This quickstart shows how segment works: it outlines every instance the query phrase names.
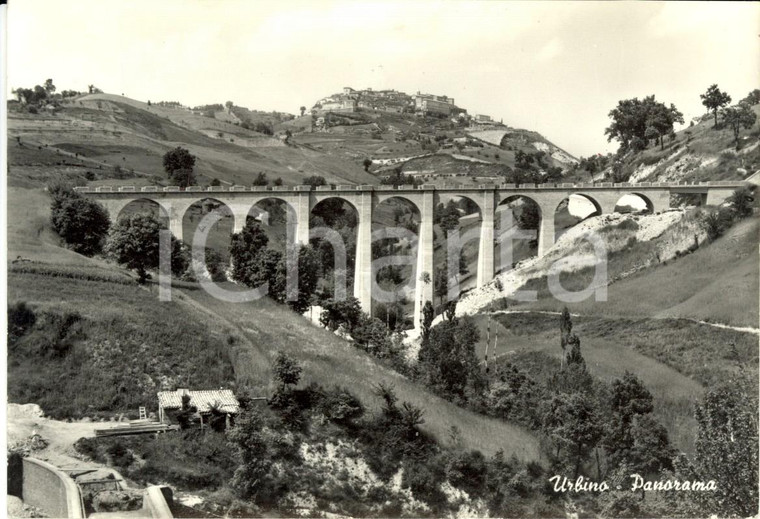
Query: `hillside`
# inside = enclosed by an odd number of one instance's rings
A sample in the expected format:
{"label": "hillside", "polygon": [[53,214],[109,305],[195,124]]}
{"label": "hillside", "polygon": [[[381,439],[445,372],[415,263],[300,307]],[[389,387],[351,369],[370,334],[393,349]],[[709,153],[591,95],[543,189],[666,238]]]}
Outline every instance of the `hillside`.
{"label": "hillside", "polygon": [[[723,124],[715,128],[712,113],[690,120],[690,125],[674,133],[672,137],[664,138],[662,146],[652,143],[646,149],[636,152],[628,152],[619,157],[613,154],[589,158],[603,161],[603,168],[593,168],[591,174],[585,167],[589,159],[584,159],[578,168],[573,168],[568,175],[568,180],[586,182],[593,179],[597,181],[660,182],[673,182],[684,181],[693,182],[727,180],[745,180],[760,171],[760,122],[756,121],[750,129],[741,128],[739,134],[739,149],[737,150],[732,129]],[[615,161],[619,161],[619,171],[614,176],[612,166]],[[756,104],[750,108],[760,117],[760,104]]]}
{"label": "hillside", "polygon": [[[422,175],[430,183],[441,183],[455,175],[460,183],[498,181],[499,176],[515,167],[515,152],[544,152],[549,166],[568,170],[577,160],[535,132],[510,128],[503,124],[467,116],[463,108],[452,119],[433,113],[414,113],[412,97],[398,92],[391,94],[376,93],[371,104],[360,101],[352,111],[329,111],[330,104],[299,117],[258,111],[234,105],[227,109],[220,104],[191,108],[175,103],[143,102],[119,95],[99,93],[63,99],[60,110],[44,110],[38,114],[28,113],[15,103],[9,105],[9,153],[10,177],[14,185],[38,185],[57,171],[94,185],[113,184],[129,179],[135,185],[163,183],[162,154],[181,144],[197,157],[195,172],[199,186],[216,179],[225,184],[249,184],[260,171],[271,181],[280,178],[287,185],[297,184],[308,176],[321,175],[334,184],[375,184],[397,166]],[[364,171],[363,161],[370,158],[369,174]],[[292,134],[287,145],[283,138],[285,132]],[[432,154],[431,158],[408,160]]]}
{"label": "hillside", "polygon": [[69,100],[58,113],[30,114],[13,110],[9,112],[9,150],[10,182],[22,185],[25,180],[40,179],[59,171],[86,181],[85,172],[90,171],[96,185],[129,178],[139,185],[151,184],[164,181],[162,158],[165,152],[181,144],[197,157],[195,170],[199,184],[206,184],[215,178],[227,184],[249,184],[259,172],[265,173],[271,181],[279,177],[287,184],[299,184],[306,176],[321,175],[333,183],[372,183],[374,179],[363,171],[359,161],[355,163],[305,147],[287,146],[279,140],[241,127],[230,122],[197,114],[180,107],[161,107],[110,94],[92,94]]}
{"label": "hillside", "polygon": [[[233,388],[242,383],[268,395],[271,390],[270,362],[278,351],[286,351],[303,363],[306,382],[315,381],[328,387],[339,384],[348,388],[373,410],[379,401],[373,389],[381,382],[393,384],[401,400],[409,401],[425,410],[425,430],[445,443],[452,423],[460,427],[466,447],[480,450],[489,455],[500,449],[523,460],[536,460],[540,457],[537,439],[519,427],[465,410],[430,393],[328,331],[315,328],[307,319],[293,314],[289,309],[266,300],[248,304],[224,303],[192,285],[173,287],[173,301],[167,305],[159,302],[155,288],[141,288],[134,284],[134,277],[112,264],[74,254],[59,246],[47,220],[48,198],[36,190],[11,188],[9,210],[25,217],[15,219],[8,236],[9,257],[24,259],[9,267],[9,302],[24,301],[34,309],[60,313],[74,307],[89,324],[84,340],[74,337],[73,347],[80,357],[95,348],[98,340],[121,343],[123,355],[131,355],[143,348],[141,355],[166,355],[161,348],[169,344],[171,334],[180,334],[182,344],[212,344],[214,349],[193,348],[175,359],[203,371],[214,365],[228,366],[234,373]],[[11,363],[11,402],[22,403],[46,389],[44,380],[32,379],[17,385],[33,369],[30,358],[18,364]],[[81,417],[89,412],[81,399],[71,405],[71,412]],[[142,390],[147,394],[161,387],[160,376],[155,376]],[[48,386],[46,399],[65,397],[64,393],[57,395]],[[128,410],[136,409],[138,400],[130,400]],[[197,327],[181,327],[179,323],[198,323]],[[174,323],[163,331],[161,321]],[[153,400],[139,402],[154,408]],[[145,331],[137,335],[123,328]],[[173,374],[177,377],[187,369],[183,367]],[[191,377],[186,383],[203,384]],[[234,285],[226,284],[225,289],[236,290]],[[32,384],[34,389],[17,389]],[[111,408],[94,408],[93,413]],[[205,384],[219,384],[213,378]],[[51,358],[51,367],[60,362]],[[37,358],[36,371],[42,368]],[[117,324],[111,331],[108,323]]]}

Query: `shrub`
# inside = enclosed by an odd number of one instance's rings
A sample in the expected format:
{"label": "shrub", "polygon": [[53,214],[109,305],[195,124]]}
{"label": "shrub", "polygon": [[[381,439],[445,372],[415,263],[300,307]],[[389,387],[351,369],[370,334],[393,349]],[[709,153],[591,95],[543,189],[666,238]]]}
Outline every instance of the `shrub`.
{"label": "shrub", "polygon": [[21,301],[13,305],[9,305],[8,310],[8,338],[10,343],[14,342],[23,335],[36,323],[36,317],[33,311],[27,306],[25,302]]}
{"label": "shrub", "polygon": [[117,441],[108,447],[106,451],[112,464],[118,467],[125,468],[132,464],[134,460],[134,455],[119,441]]}
{"label": "shrub", "polygon": [[73,250],[87,256],[91,256],[102,251],[103,243],[110,226],[110,218],[105,208],[97,202],[83,198],[75,194],[71,193],[58,198],[54,198],[51,209],[51,222],[55,230]]}
{"label": "shrub", "polygon": [[336,387],[325,395],[323,400],[320,406],[323,413],[329,420],[341,424],[349,424],[363,415],[365,410],[361,402],[345,388]]}
{"label": "shrub", "polygon": [[731,208],[723,207],[717,210],[706,212],[702,219],[701,224],[707,233],[709,240],[714,240],[723,235],[727,229],[731,226],[734,220],[734,212]]}

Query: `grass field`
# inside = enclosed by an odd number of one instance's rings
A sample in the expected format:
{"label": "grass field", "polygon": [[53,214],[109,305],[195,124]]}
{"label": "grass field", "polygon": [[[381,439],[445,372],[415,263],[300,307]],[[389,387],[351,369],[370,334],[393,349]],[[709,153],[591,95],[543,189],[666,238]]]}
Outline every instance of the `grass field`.
{"label": "grass field", "polygon": [[[715,242],[702,246],[691,254],[649,268],[639,273],[613,283],[608,288],[607,301],[599,302],[590,299],[579,303],[567,303],[572,312],[581,314],[631,317],[688,318],[757,328],[759,315],[757,289],[760,280],[758,250],[758,233],[760,229],[760,220],[754,217],[740,222]],[[557,310],[559,304],[548,291],[545,278],[538,278],[527,283],[523,289],[538,290],[538,301],[516,306],[522,309]],[[610,271],[621,271],[630,266],[634,253],[640,249],[639,254],[652,255],[646,243],[638,243],[623,253],[610,256]],[[567,290],[579,290],[589,285],[594,274],[593,270],[587,269],[559,277]]]}

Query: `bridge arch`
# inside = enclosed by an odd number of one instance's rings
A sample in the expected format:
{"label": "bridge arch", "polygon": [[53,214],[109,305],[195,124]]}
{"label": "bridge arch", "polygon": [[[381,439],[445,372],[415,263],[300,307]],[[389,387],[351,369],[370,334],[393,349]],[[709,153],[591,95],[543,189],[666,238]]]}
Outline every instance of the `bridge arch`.
{"label": "bridge arch", "polygon": [[437,203],[434,210],[434,223],[437,227],[435,233],[437,237],[433,253],[433,263],[435,267],[434,284],[434,303],[443,304],[449,296],[453,297],[482,284],[482,274],[481,255],[485,253],[482,249],[481,242],[483,238],[483,222],[487,221],[492,225],[492,219],[484,218],[484,210],[478,199],[466,193],[443,193],[437,197]]}
{"label": "bridge arch", "polygon": [[[418,289],[420,284],[420,241],[423,216],[419,203],[407,196],[388,193],[378,197],[372,213],[372,226],[371,259],[373,263],[371,272],[372,280],[372,315],[380,319],[393,329],[405,328],[416,323],[413,316],[420,304],[417,300]],[[431,270],[429,277],[435,275]]]}
{"label": "bridge arch", "polygon": [[270,240],[269,246],[281,252],[285,251],[289,243],[295,242],[297,229],[302,223],[308,226],[308,222],[299,222],[296,209],[291,201],[286,198],[277,196],[265,196],[255,199],[247,208],[245,214],[238,217],[238,221],[242,219],[242,228],[249,219],[254,219],[261,224]]}
{"label": "bridge arch", "polygon": [[319,291],[328,297],[334,298],[353,293],[353,284],[355,279],[359,218],[359,210],[353,202],[342,196],[323,196],[311,206],[309,222],[310,236],[309,242],[318,252],[322,261],[322,274],[319,281]]}
{"label": "bridge arch", "polygon": [[625,213],[642,213],[640,212],[650,213],[654,213],[654,204],[650,198],[643,194],[638,192],[624,193],[617,201],[614,208],[614,212]]}
{"label": "bridge arch", "polygon": [[125,203],[114,206],[111,210],[111,219],[113,224],[123,217],[134,214],[147,214],[152,216],[157,219],[163,228],[169,228],[171,212],[171,209],[163,204],[159,201],[151,198],[144,197],[124,201]]}
{"label": "bridge arch", "polygon": [[570,192],[568,196],[561,200],[554,210],[553,214],[546,216],[554,218],[555,241],[563,234],[579,223],[593,216],[601,215],[605,212],[601,203],[594,197],[586,193]]}
{"label": "bridge arch", "polygon": [[[510,269],[514,264],[531,257],[538,255],[540,241],[545,238],[540,233],[542,226],[545,210],[536,198],[522,194],[508,194],[502,198],[495,209],[495,249],[497,261],[496,272]],[[508,236],[519,229],[519,233],[511,238]],[[527,239],[527,234],[531,234],[535,237]]]}
{"label": "bridge arch", "polygon": [[[221,218],[211,226],[206,236],[207,240],[204,246],[205,250],[212,249],[216,254],[212,255],[214,261],[219,264],[216,270],[223,270],[222,263],[226,263],[229,259],[229,251],[234,225],[235,216],[232,209],[228,204],[217,198],[208,197],[199,198],[188,205],[181,216],[182,234],[186,243],[192,244],[196,231],[200,227],[203,220],[209,213],[217,211]],[[207,262],[210,258],[208,252],[204,258],[193,258],[194,260]]]}

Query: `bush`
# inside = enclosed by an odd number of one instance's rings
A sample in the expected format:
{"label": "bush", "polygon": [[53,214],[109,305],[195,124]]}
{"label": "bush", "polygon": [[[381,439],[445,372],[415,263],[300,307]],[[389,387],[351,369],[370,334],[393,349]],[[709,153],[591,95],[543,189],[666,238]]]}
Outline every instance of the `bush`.
{"label": "bush", "polygon": [[726,230],[730,228],[733,223],[735,214],[733,209],[726,207],[722,207],[717,210],[706,212],[702,219],[701,224],[707,233],[708,239],[712,241],[718,238],[724,234]]}
{"label": "bush", "polygon": [[13,305],[9,305],[8,310],[8,337],[9,343],[13,344],[16,340],[27,332],[36,322],[36,317],[33,311],[27,306],[25,302],[21,301]]}
{"label": "bush", "polygon": [[339,424],[347,425],[363,416],[365,410],[361,402],[345,388],[336,387],[325,395],[323,400],[320,406],[323,413],[328,419]]}
{"label": "bush", "polygon": [[97,202],[83,198],[73,193],[68,193],[58,198],[54,198],[51,209],[51,222],[54,229],[74,251],[87,256],[91,256],[102,251],[104,241],[110,226],[110,218],[105,208]]}
{"label": "bush", "polygon": [[126,468],[133,463],[135,459],[133,454],[119,441],[114,442],[106,451],[111,462],[114,465],[121,468]]}

